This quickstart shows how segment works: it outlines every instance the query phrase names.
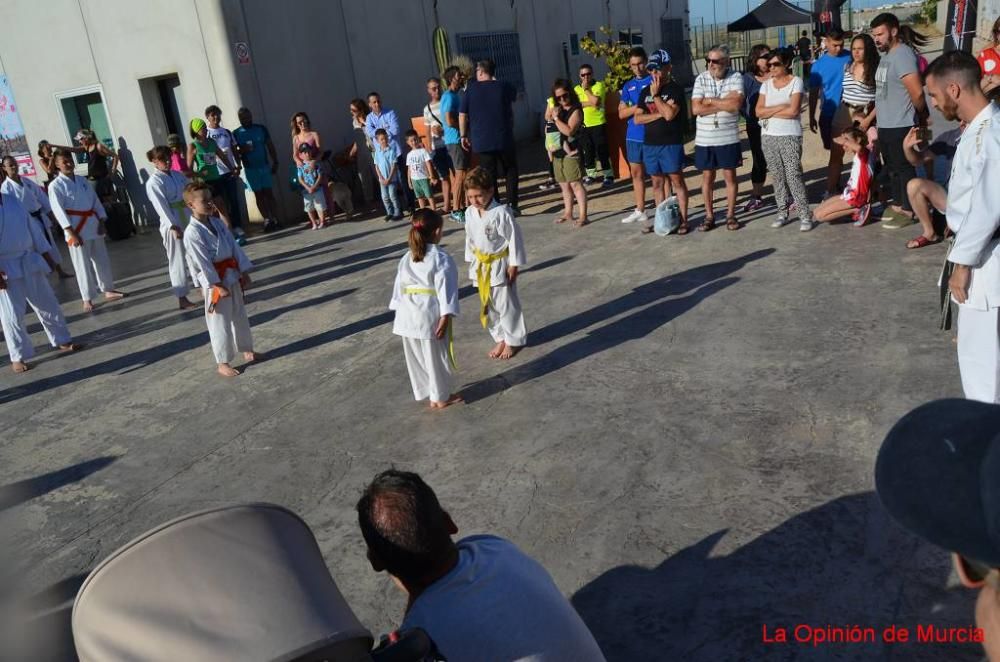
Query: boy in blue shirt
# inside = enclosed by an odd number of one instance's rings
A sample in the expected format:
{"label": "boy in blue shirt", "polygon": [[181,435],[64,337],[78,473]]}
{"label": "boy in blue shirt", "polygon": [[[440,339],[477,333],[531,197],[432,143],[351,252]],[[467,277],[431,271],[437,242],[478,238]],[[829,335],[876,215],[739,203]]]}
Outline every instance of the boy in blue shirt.
{"label": "boy in blue shirt", "polygon": [[400,150],[396,143],[390,141],[388,132],[384,128],[379,128],[374,132],[375,140],[373,156],[377,175],[380,183],[382,199],[386,212],[385,221],[401,220],[403,216],[399,198],[397,185],[398,177],[398,164],[400,160]]}
{"label": "boy in blue shirt", "polygon": [[[832,140],[832,122],[842,100],[843,78],[845,67],[852,60],[850,52],[844,50],[844,33],[840,30],[833,27],[826,35],[827,52],[812,65],[808,78],[810,130],[815,133],[819,130],[825,148],[830,151],[827,179],[827,197],[840,194],[840,179],[844,153],[843,148]],[[815,115],[820,93],[822,91],[822,104],[818,124]]]}
{"label": "boy in blue shirt", "polygon": [[628,162],[636,207],[632,213],[622,219],[622,223],[632,223],[638,221],[646,222],[645,205],[645,174],[643,166],[643,145],[645,134],[645,126],[635,123],[634,118],[640,108],[640,92],[650,84],[651,79],[646,70],[647,54],[643,48],[638,46],[631,49],[629,57],[629,65],[635,77],[621,88],[618,114],[620,119],[627,119],[626,140],[626,155]]}

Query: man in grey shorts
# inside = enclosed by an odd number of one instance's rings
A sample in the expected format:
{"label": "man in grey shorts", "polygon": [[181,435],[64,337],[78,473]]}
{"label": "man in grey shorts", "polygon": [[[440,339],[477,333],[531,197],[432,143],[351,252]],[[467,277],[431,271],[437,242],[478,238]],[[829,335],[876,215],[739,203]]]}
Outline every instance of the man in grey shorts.
{"label": "man in grey shorts", "polygon": [[452,163],[453,169],[451,176],[452,212],[449,218],[463,224],[465,204],[463,193],[464,178],[470,162],[470,152],[464,148],[461,141],[459,124],[460,92],[465,82],[464,76],[456,66],[450,66],[444,71],[443,76],[447,88],[441,98],[440,112],[444,123],[444,142]]}

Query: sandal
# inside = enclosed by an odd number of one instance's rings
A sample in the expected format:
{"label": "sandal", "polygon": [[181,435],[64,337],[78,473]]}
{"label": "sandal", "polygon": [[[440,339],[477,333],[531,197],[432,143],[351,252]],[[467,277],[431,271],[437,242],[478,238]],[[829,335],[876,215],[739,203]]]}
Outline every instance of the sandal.
{"label": "sandal", "polygon": [[715,226],[715,222],[714,217],[710,217],[706,216],[699,227],[698,226],[698,231],[703,232],[707,232],[712,230]]}
{"label": "sandal", "polygon": [[738,220],[735,217],[731,216],[726,218],[726,226],[727,230],[731,231],[735,231],[740,230],[742,226]]}
{"label": "sandal", "polygon": [[555,224],[561,224],[566,222],[571,219],[561,215],[557,217],[554,221]]}
{"label": "sandal", "polygon": [[581,228],[589,224],[589,219],[584,217],[578,219],[573,222],[573,226],[576,228]]}
{"label": "sandal", "polygon": [[909,241],[906,245],[907,249],[916,249],[921,248],[941,242],[940,236],[933,239],[929,239],[922,235],[921,235]]}
{"label": "sandal", "polygon": [[676,235],[685,235],[689,233],[690,229],[688,223],[685,221],[679,224],[676,230]]}
{"label": "sandal", "polygon": [[654,228],[652,227],[643,227],[641,231],[642,234],[650,234],[654,232]]}

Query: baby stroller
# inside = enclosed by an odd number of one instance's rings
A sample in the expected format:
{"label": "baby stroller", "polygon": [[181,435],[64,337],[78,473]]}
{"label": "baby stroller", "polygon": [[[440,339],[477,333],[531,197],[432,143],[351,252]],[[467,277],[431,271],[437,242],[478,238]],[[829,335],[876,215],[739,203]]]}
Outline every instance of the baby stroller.
{"label": "baby stroller", "polygon": [[409,630],[373,651],[371,634],[359,622],[340,593],[325,564],[313,534],[303,520],[287,509],[269,504],[253,504],[212,509],[187,515],[155,528],[113,553],[90,573],[77,594],[72,613],[72,629],[77,653],[82,662],[117,660],[261,661],[316,662],[323,660],[393,662],[431,659],[432,645],[423,630]]}

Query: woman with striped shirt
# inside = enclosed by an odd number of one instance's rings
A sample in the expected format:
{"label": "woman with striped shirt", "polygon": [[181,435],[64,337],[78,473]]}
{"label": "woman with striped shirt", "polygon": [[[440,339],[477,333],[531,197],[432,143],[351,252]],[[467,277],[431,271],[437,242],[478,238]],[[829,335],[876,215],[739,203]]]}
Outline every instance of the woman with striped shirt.
{"label": "woman with striped shirt", "polygon": [[879,56],[873,40],[868,34],[855,36],[851,44],[852,61],[844,68],[842,101],[833,122],[833,135],[840,135],[847,127],[856,126],[866,133],[875,121],[874,101],[875,97],[875,75],[879,61]]}

